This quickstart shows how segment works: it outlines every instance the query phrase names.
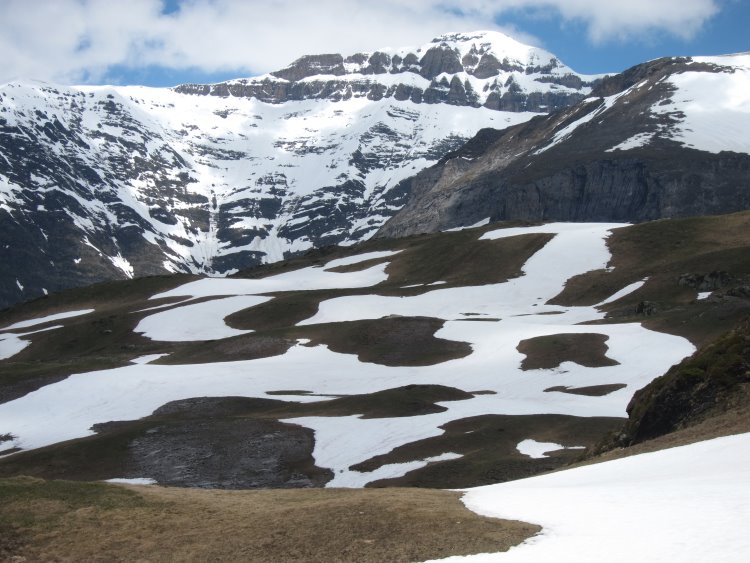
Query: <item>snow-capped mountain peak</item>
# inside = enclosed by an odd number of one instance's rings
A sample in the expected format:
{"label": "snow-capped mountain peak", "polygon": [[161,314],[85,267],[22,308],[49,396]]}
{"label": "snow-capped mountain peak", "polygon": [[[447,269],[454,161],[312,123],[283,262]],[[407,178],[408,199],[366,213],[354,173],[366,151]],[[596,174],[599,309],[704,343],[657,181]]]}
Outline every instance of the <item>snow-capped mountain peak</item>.
{"label": "snow-capped mountain peak", "polygon": [[[385,50],[344,56],[337,54],[310,55],[267,75],[210,85],[185,85],[170,89],[102,86],[66,87],[24,81],[0,86],[0,204],[2,240],[11,242],[0,249],[4,266],[0,306],[64,287],[105,279],[171,272],[223,274],[319,246],[353,243],[373,235],[383,223],[403,206],[408,194],[399,183],[433,163],[486,127],[501,129],[551,110],[574,104],[592,92],[590,84],[548,55],[494,32],[445,35],[421,47]],[[31,262],[26,249],[34,249]]]}

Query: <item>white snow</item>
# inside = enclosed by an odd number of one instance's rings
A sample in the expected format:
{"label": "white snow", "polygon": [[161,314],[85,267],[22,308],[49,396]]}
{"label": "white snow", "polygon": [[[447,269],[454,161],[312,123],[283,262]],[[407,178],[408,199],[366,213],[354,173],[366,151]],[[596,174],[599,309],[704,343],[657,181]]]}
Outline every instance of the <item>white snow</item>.
{"label": "white snow", "polygon": [[724,57],[694,57],[695,62],[710,63],[725,67],[721,72],[688,72],[672,75],[668,80],[678,90],[672,95],[670,104],[653,106],[650,110],[657,114],[667,114],[679,121],[671,137],[690,147],[714,153],[722,151],[731,151],[743,153],[750,153],[750,64],[750,53]]}
{"label": "white snow", "polygon": [[153,485],[157,484],[157,480],[150,478],[115,478],[111,479],[108,479],[104,482],[118,484],[143,485]]}
{"label": "white snow", "polygon": [[325,265],[325,269],[328,270],[338,267],[351,265],[370,260],[380,258],[390,257],[402,251],[374,251],[360,254],[344,258],[337,259],[330,261]]}
{"label": "white snow", "polygon": [[475,228],[481,227],[490,224],[490,217],[486,218],[481,220],[473,224],[468,226],[464,226],[447,229],[441,232],[455,232]]}
{"label": "white snow", "polygon": [[654,133],[639,133],[607,150],[604,152],[613,152],[617,150],[629,150],[647,145],[654,137]]}
{"label": "white snow", "polygon": [[[242,295],[185,305],[172,309],[150,315],[141,320],[134,330],[153,340],[166,341],[200,341],[227,338],[253,332],[249,330],[237,330],[226,325],[224,318],[233,313],[269,301],[271,297],[252,296]],[[227,281],[225,280],[208,280],[212,281]]]}
{"label": "white snow", "polygon": [[628,285],[611,296],[597,304],[597,307],[614,302],[621,298],[630,294],[641,288],[647,280],[647,278]]}
{"label": "white snow", "polygon": [[[572,276],[606,267],[610,257],[604,239],[617,224],[553,224],[530,228],[498,229],[482,235],[485,240],[537,232],[555,233],[555,237],[524,264],[524,275],[504,283],[471,287],[435,288],[413,298],[366,295],[330,299],[321,303],[317,314],[299,324],[380,318],[392,314],[435,317],[447,321],[435,337],[470,343],[472,353],[466,357],[426,367],[391,367],[359,361],[355,355],[335,353],[324,346],[293,346],[284,355],[254,360],[188,365],[133,364],[115,369],[74,375],[0,406],[0,429],[18,436],[18,446],[29,449],[91,434],[91,426],[98,422],[145,417],[168,401],[205,396],[267,397],[270,390],[307,389],[312,395],[294,396],[296,401],[313,402],[337,395],[366,394],[411,384],[435,384],[471,391],[481,389],[495,392],[465,400],[440,403],[446,411],[413,417],[363,419],[358,416],[297,418],[288,420],[315,430],[314,455],[317,465],[333,469],[336,484],[357,483],[410,470],[415,466],[383,468],[369,476],[350,470],[350,466],[408,443],[442,434],[441,426],[451,421],[484,414],[558,414],[578,416],[623,416],[633,390],[640,388],[695,350],[684,338],[647,330],[638,323],[590,325],[579,324],[603,318],[604,314],[595,307],[564,307],[547,304]],[[184,341],[227,337],[244,332],[225,326],[225,316],[268,299],[256,294],[274,291],[344,287],[367,287],[385,279],[386,262],[360,272],[336,273],[315,266],[259,280],[210,279],[193,282],[157,296],[225,297],[204,303],[186,302],[144,318],[137,329],[152,338]],[[607,336],[608,356],[620,364],[592,369],[567,361],[556,370],[521,371],[523,356],[516,348],[521,340],[559,333],[588,333],[593,331]],[[574,387],[624,383],[628,387],[601,397],[543,392],[556,384]],[[472,321],[466,312],[502,320],[495,322]]]}
{"label": "white snow", "polygon": [[[558,450],[565,449],[565,446],[550,442],[539,442],[532,439],[526,439],[517,444],[517,450],[522,454],[537,459],[547,457],[547,453]],[[569,449],[579,449],[577,448],[566,448]]]}
{"label": "white snow", "polygon": [[150,363],[162,357],[170,355],[166,354],[160,353],[162,354],[153,354],[141,356],[130,360],[132,364],[141,364],[141,365]]}
{"label": "white snow", "polygon": [[86,309],[84,310],[79,310],[60,313],[50,315],[18,322],[8,326],[0,330],[11,330],[30,327],[40,324],[83,315],[94,311],[94,309]]}
{"label": "white snow", "polygon": [[543,526],[541,532],[508,552],[442,559],[451,562],[503,562],[512,563],[548,561],[586,563],[676,562],[697,563],[712,561],[744,563],[750,554],[750,536],[747,532],[750,508],[750,434],[742,434],[506,483],[467,490],[463,500],[468,508],[482,515],[533,523]]}
{"label": "white snow", "polygon": [[697,298],[699,300],[703,300],[708,298],[713,292],[711,291],[708,291],[704,292],[699,292]]}
{"label": "white snow", "polygon": [[30,344],[29,341],[21,339],[18,335],[10,333],[3,334],[0,334],[0,360],[9,358],[20,352]]}

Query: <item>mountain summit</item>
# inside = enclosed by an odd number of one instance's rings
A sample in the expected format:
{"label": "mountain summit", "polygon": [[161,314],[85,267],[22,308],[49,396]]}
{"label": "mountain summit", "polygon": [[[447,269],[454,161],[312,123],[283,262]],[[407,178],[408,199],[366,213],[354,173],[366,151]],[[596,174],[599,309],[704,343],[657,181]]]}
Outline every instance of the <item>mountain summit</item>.
{"label": "mountain summit", "polygon": [[211,85],[184,85],[171,90],[139,87],[67,87],[25,82],[0,85],[0,259],[4,265],[0,278],[0,307],[48,292],[103,280],[175,272],[221,275],[319,246],[354,243],[370,237],[405,204],[408,196],[400,183],[462,145],[483,127],[506,128],[542,113],[577,103],[591,92],[590,77],[577,75],[549,54],[493,32],[444,35],[419,48],[394,49],[351,55],[314,55],[301,58],[286,68],[264,76]]}

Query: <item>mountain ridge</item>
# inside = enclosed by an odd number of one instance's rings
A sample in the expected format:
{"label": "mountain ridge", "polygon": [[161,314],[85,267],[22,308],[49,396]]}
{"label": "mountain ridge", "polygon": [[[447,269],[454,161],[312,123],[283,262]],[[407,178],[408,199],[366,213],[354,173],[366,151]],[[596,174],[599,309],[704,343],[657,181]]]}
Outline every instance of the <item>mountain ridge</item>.
{"label": "mountain ridge", "polygon": [[[576,88],[533,80],[537,77],[568,76],[568,67],[530,47],[527,61],[541,61],[551,68],[546,75],[517,61],[506,69],[485,70],[483,80],[455,66],[459,45],[467,53],[504,60],[475,34],[429,45],[412,70],[424,69],[427,77],[445,69],[460,71],[449,80],[445,73],[436,81],[409,70],[393,74],[358,74],[364,63],[352,63],[345,87],[359,82],[364,86],[349,97],[328,95],[342,85],[327,87],[328,75],[315,87],[315,75],[295,81],[272,77],[278,84],[299,85],[300,95],[283,103],[269,103],[257,92],[249,97],[196,95],[175,89],[132,87],[63,87],[41,84],[10,84],[0,87],[0,204],[0,258],[6,266],[0,276],[0,307],[64,288],[103,280],[176,272],[222,275],[259,263],[278,260],[314,247],[351,243],[368,238],[405,203],[407,195],[397,184],[457,147],[489,123],[501,128],[532,118],[525,101],[555,94],[562,104],[573,103],[591,91],[582,81]],[[512,97],[511,111],[500,111],[486,101],[500,91]],[[397,93],[398,86],[424,92],[419,103]],[[483,105],[467,99],[463,82],[472,86]],[[452,89],[454,78],[463,85]]]}

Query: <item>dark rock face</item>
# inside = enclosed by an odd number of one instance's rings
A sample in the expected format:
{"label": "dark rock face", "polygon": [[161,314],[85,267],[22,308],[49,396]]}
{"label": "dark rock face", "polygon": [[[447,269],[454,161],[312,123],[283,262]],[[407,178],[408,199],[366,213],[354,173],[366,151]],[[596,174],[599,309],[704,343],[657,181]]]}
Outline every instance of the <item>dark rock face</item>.
{"label": "dark rock face", "polygon": [[[433,231],[474,223],[488,217],[492,220],[517,219],[573,221],[644,221],[662,218],[730,213],[750,207],[747,179],[750,169],[750,154],[728,152],[713,153],[688,148],[670,137],[670,131],[680,123],[679,114],[653,114],[647,110],[670,97],[674,90],[665,77],[682,72],[716,72],[710,65],[689,64],[685,59],[665,59],[639,66],[600,84],[598,91],[620,94],[620,99],[589,99],[574,107],[495,133],[481,132],[474,141],[407,181],[411,196],[406,206],[380,230],[378,236],[393,237]],[[640,135],[651,138],[646,145],[616,150],[623,141]],[[492,103],[512,103],[512,93],[505,100],[496,97]]]}
{"label": "dark rock face", "polygon": [[672,368],[667,373],[636,393],[627,408],[629,419],[625,426],[613,439],[612,446],[625,446],[635,444],[695,425],[709,418],[733,409],[741,409],[746,411],[748,394],[750,390],[750,320],[746,319],[737,327],[718,340]]}
{"label": "dark rock face", "polygon": [[297,60],[288,67],[279,71],[271,73],[274,76],[290,81],[297,81],[312,76],[320,74],[324,75],[329,74],[338,76],[346,73],[343,64],[343,57],[339,54],[324,54],[322,55],[315,55],[305,56]]}
{"label": "dark rock face", "polygon": [[[195,95],[250,97],[273,104],[309,99],[324,99],[336,102],[354,97],[363,97],[373,100],[393,98],[400,101],[409,100],[414,103],[443,103],[508,111],[547,112],[573,105],[584,98],[594,84],[567,69],[554,56],[542,64],[528,63],[510,59],[502,53],[493,51],[492,37],[485,33],[472,34],[450,34],[434,39],[430,45],[415,52],[391,55],[385,52],[359,53],[345,57],[338,54],[304,56],[287,67],[262,79],[244,79],[212,85],[186,84],[176,87],[177,92]],[[377,82],[377,77],[385,74],[398,75],[407,73],[415,74],[430,82],[415,85],[413,79],[406,78],[399,84]],[[538,89],[522,89],[513,78],[512,73],[531,77],[540,84]],[[483,87],[483,95],[472,91],[464,73],[487,82]],[[462,57],[460,48],[464,43],[472,46]],[[546,87],[548,83],[560,86],[554,91]]]}

